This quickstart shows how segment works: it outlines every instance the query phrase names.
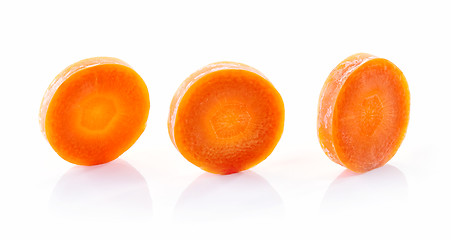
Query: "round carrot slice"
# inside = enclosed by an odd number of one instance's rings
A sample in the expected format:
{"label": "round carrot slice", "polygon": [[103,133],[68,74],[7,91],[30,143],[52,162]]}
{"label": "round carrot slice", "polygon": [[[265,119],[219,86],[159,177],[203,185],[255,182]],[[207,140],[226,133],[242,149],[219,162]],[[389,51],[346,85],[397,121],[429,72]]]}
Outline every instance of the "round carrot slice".
{"label": "round carrot slice", "polygon": [[220,62],[208,65],[194,73],[184,81],[175,94],[171,103],[168,124],[170,138],[177,149],[188,161],[208,172],[220,174],[231,174],[251,168],[267,158],[276,146],[283,132],[284,120],[284,104],[279,93],[263,74],[253,68],[243,64],[230,62]]}
{"label": "round carrot slice", "polygon": [[47,90],[42,101],[40,111],[40,121],[41,131],[57,154],[69,162],[80,165],[95,165],[104,163],[114,160],[133,145],[145,129],[149,110],[149,93],[146,85],[140,76],[126,63],[116,58],[98,57],[83,60],[71,65],[65,69],[56,77]]}
{"label": "round carrot slice", "polygon": [[388,60],[368,54],[361,53],[349,57],[340,63],[330,74],[323,87],[320,95],[318,115],[318,135],[320,143],[324,151],[331,160],[355,172],[365,172],[383,166],[394,156],[405,136],[409,119],[410,105],[410,94],[406,79],[400,69]]}

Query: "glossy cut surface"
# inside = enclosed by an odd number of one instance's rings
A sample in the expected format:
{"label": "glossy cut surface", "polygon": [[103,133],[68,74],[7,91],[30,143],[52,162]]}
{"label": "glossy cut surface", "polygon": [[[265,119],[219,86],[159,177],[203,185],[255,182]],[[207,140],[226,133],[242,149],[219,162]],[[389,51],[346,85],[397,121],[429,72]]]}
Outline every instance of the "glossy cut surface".
{"label": "glossy cut surface", "polygon": [[321,146],[328,157],[333,161],[355,172],[366,172],[384,165],[395,155],[405,136],[409,119],[410,107],[410,94],[406,79],[400,69],[388,60],[368,54],[362,53],[353,55],[344,60],[331,72],[322,89],[320,96],[318,112],[318,135]]}
{"label": "glossy cut surface", "polygon": [[40,124],[42,132],[54,150],[64,159],[72,163],[80,165],[95,165],[104,163],[114,160],[134,144],[145,129],[149,110],[149,96],[147,87],[139,75],[127,64],[120,59],[105,57],[97,57],[83,60],[69,66],[56,77],[45,93],[40,110]]}
{"label": "glossy cut surface", "polygon": [[187,160],[206,171],[219,174],[231,174],[251,168],[267,158],[276,146],[283,132],[284,120],[284,106],[281,96],[270,82],[257,70],[244,64],[229,62],[220,62],[208,65],[194,73],[183,82],[175,94],[171,104],[168,122],[169,135],[174,145]]}

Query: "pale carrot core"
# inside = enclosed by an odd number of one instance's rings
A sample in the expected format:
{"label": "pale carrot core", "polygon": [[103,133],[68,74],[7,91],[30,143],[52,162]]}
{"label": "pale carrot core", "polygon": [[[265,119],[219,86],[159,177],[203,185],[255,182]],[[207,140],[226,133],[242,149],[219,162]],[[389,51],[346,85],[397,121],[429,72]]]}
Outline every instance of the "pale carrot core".
{"label": "pale carrot core", "polygon": [[84,102],[82,105],[82,109],[81,125],[86,128],[92,131],[98,131],[106,129],[109,124],[116,114],[117,112],[116,106],[112,100],[102,97],[92,97]]}
{"label": "pale carrot core", "polygon": [[361,117],[360,128],[363,134],[367,136],[372,136],[376,129],[380,124],[382,120],[383,116],[383,111],[382,113],[383,107],[381,101],[377,94],[374,94],[364,99],[362,106]]}
{"label": "pale carrot core", "polygon": [[251,117],[246,108],[243,104],[235,103],[237,104],[226,104],[219,107],[217,111],[214,115],[210,120],[210,122],[214,132],[219,139],[225,139],[232,138],[239,135],[243,134],[247,128]]}

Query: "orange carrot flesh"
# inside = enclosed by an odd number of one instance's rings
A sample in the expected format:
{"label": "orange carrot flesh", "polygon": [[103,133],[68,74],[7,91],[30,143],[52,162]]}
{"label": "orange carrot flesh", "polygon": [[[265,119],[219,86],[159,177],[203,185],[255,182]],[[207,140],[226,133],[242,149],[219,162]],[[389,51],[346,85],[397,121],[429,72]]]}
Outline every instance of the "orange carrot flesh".
{"label": "orange carrot flesh", "polygon": [[95,165],[104,163],[114,160],[133,145],[145,129],[149,110],[149,93],[146,85],[140,76],[124,62],[116,58],[99,57],[82,60],[68,67],[59,74],[51,84],[45,94],[41,105],[40,114],[41,131],[57,154],[69,162],[80,165]]}
{"label": "orange carrot flesh", "polygon": [[190,162],[208,172],[220,174],[230,174],[248,169],[258,164],[269,156],[277,144],[283,132],[284,120],[284,106],[281,96],[270,82],[260,72],[246,65],[232,62],[221,62],[208,65],[190,76],[182,84],[174,96],[171,104],[168,122],[169,135],[173,143],[180,153]]}
{"label": "orange carrot flesh", "polygon": [[318,114],[318,135],[321,146],[328,157],[335,162],[355,172],[366,172],[384,165],[394,156],[405,136],[409,119],[410,107],[410,94],[406,79],[400,69],[388,60],[368,54],[356,54],[349,57],[339,64],[330,74],[324,85],[320,95]]}

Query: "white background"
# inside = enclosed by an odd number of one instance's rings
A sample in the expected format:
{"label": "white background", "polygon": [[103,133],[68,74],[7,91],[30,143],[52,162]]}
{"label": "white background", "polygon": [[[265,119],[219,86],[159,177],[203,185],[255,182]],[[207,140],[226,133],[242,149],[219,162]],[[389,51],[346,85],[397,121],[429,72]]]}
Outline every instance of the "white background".
{"label": "white background", "polygon": [[[388,239],[414,237],[433,239],[450,239],[451,193],[450,129],[451,46],[451,18],[449,1],[243,1],[92,1],[1,1],[0,6],[0,110],[1,163],[0,168],[0,239],[302,239]],[[186,161],[173,146],[168,137],[166,124],[170,101],[180,83],[194,71],[210,63],[224,60],[241,62],[257,68],[271,80],[283,97],[286,109],[285,132],[272,155],[252,170],[228,176],[208,174]],[[53,78],[67,66],[79,60],[97,56],[110,56],[119,58],[130,64],[147,83],[150,93],[151,106],[147,129],[133,147],[117,160],[101,166],[83,167],[73,165],[60,158],[45,140],[39,129],[38,115],[41,98]],[[331,70],[346,57],[359,52],[366,52],[391,60],[405,73],[411,92],[411,117],[406,138],[398,152],[385,167],[360,175],[352,174],[328,159],[321,149],[316,134],[317,103],[322,85]]]}

